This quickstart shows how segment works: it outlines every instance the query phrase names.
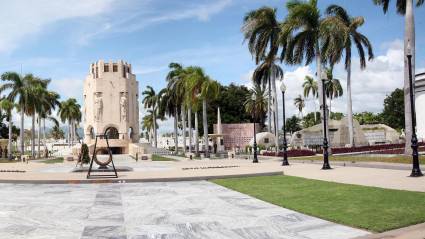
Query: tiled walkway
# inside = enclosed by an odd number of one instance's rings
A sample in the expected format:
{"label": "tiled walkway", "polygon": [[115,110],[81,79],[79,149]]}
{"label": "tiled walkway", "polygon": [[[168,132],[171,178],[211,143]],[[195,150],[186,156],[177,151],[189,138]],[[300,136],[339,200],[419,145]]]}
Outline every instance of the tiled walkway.
{"label": "tiled walkway", "polygon": [[0,184],[0,238],[156,238],[234,238],[273,238],[298,239],[315,238],[338,239],[351,238],[367,234],[367,232],[340,225],[305,215],[273,205],[205,181],[184,182],[112,184],[56,185],[36,184]]}

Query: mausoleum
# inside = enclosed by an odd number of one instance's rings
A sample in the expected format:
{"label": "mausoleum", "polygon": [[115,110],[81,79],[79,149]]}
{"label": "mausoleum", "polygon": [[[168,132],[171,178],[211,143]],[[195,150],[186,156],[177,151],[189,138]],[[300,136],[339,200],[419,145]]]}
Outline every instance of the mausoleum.
{"label": "mausoleum", "polygon": [[425,140],[425,72],[416,75],[415,88],[415,100],[416,98],[415,104],[416,108],[417,128],[417,132],[418,140],[423,141]]}
{"label": "mausoleum", "polygon": [[[116,62],[99,60],[99,61],[90,65],[89,72],[84,82],[83,109],[84,141],[90,146],[94,145],[95,135],[107,133],[113,153],[128,153],[130,144],[139,142],[139,100],[138,83],[135,76],[132,72],[131,64],[121,61]],[[98,146],[102,147],[106,146],[102,140]]]}

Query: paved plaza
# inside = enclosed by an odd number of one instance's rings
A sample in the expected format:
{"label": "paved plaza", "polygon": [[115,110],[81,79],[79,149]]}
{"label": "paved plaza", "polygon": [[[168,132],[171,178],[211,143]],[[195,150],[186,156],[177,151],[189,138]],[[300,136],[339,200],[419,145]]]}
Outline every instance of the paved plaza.
{"label": "paved plaza", "polygon": [[282,208],[225,188],[206,181],[192,181],[188,182],[161,182],[122,184],[78,184],[74,185],[56,184],[0,184],[0,238],[132,238],[136,239],[161,238],[246,238],[250,238],[321,239],[338,239],[351,238],[368,234],[364,231],[340,225]]}

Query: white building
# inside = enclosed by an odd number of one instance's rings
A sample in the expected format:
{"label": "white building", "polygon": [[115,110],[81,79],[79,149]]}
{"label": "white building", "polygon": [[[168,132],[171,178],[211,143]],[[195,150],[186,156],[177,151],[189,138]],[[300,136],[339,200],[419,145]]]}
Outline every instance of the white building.
{"label": "white building", "polygon": [[416,75],[415,86],[415,104],[416,112],[417,130],[417,134],[419,141],[421,141],[425,140],[425,72]]}
{"label": "white building", "polygon": [[[139,100],[138,83],[135,76],[132,72],[131,65],[122,61],[114,62],[106,62],[101,60],[90,65],[89,73],[84,82],[83,109],[84,142],[91,146],[94,144],[94,138],[95,134],[102,134],[107,131],[110,146],[114,153],[128,153],[130,144],[139,142]],[[103,147],[106,145],[99,145]]]}

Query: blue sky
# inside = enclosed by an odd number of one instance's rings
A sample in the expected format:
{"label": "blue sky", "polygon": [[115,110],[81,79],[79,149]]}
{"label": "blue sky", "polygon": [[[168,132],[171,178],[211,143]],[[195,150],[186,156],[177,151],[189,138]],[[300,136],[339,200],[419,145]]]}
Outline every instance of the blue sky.
{"label": "blue sky", "polygon": [[[147,85],[151,85],[158,90],[165,86],[165,77],[169,62],[203,66],[210,76],[223,84],[234,83],[248,85],[250,74],[255,66],[243,40],[240,30],[243,17],[246,12],[264,5],[278,8],[279,18],[283,19],[286,12],[284,0],[105,0],[79,0],[71,1],[59,0],[53,1],[41,0],[29,1],[0,1],[0,13],[2,17],[0,24],[0,72],[13,71],[29,73],[52,79],[51,88],[59,92],[63,99],[73,97],[81,101],[82,95],[82,83],[88,72],[89,64],[99,59],[110,60],[122,59],[132,64],[142,91]],[[393,89],[402,85],[402,44],[404,24],[403,17],[396,15],[393,7],[386,16],[380,8],[373,5],[371,0],[319,0],[320,9],[324,10],[331,3],[342,5],[354,16],[364,16],[367,23],[360,29],[371,41],[374,47],[376,58],[364,72],[353,68],[354,92],[354,111],[372,110],[381,111],[383,98]],[[300,86],[305,74],[313,74],[315,67],[293,66],[283,66],[287,73],[285,77],[288,87],[290,100],[300,93]],[[425,23],[425,6],[416,10],[416,23],[417,69],[425,69],[425,46],[425,33],[422,27]],[[334,102],[335,109],[345,112],[344,97]],[[344,82],[345,76],[342,67],[337,67],[334,74]],[[296,110],[290,103],[289,114],[295,114]],[[314,102],[307,106],[306,112],[313,108]],[[169,129],[164,121],[164,130]]]}

